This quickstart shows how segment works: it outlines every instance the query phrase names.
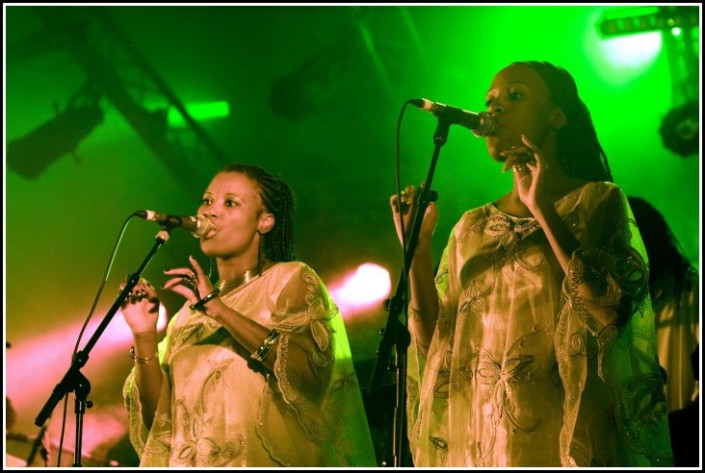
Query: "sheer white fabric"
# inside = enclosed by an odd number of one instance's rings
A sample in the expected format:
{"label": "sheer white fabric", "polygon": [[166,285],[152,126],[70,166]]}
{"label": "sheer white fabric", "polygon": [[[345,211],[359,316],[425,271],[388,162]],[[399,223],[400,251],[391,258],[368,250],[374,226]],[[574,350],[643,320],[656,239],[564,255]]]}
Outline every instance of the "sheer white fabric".
{"label": "sheer white fabric", "polygon": [[439,316],[426,358],[418,351],[412,327],[407,383],[410,444],[415,466],[627,466],[672,464],[665,405],[657,361],[644,248],[622,191],[611,183],[589,183],[559,199],[555,209],[582,245],[572,257],[566,277],[536,219],[513,217],[488,204],[464,214],[452,232],[435,278],[439,297]]}
{"label": "sheer white fabric", "polygon": [[[141,459],[140,466],[374,466],[376,462],[356,374],[342,317],[319,278],[312,269],[300,262],[277,263],[258,278],[222,297],[223,301],[230,307],[269,328],[275,328],[281,335],[276,346],[276,359],[273,373],[257,372],[247,353],[238,353],[239,348],[224,327],[201,313],[190,311],[187,303],[169,323],[166,337],[160,344],[160,359],[165,378],[160,400],[151,430],[142,422],[140,397],[132,372],[124,384],[124,396],[129,415],[129,428],[131,440]],[[309,368],[316,373],[317,383],[305,383],[298,379],[290,363],[289,346],[294,343],[307,348]]]}
{"label": "sheer white fabric", "polygon": [[659,363],[667,372],[667,381],[665,386],[669,412],[679,410],[684,408],[696,399],[699,394],[699,387],[694,375],[691,354],[696,350],[700,340],[700,324],[698,274],[693,272],[692,290],[683,292],[680,301],[671,300],[666,302],[659,308],[654,307],[658,346]]}

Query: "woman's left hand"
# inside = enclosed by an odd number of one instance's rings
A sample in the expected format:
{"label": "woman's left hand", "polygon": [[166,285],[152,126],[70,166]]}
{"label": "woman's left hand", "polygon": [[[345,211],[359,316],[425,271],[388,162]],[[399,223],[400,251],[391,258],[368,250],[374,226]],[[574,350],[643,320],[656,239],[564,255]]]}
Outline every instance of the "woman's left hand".
{"label": "woman's left hand", "polygon": [[[163,273],[173,277],[166,282],[161,288],[170,290],[184,297],[193,305],[214,291],[213,284],[205,274],[199,263],[193,256],[189,256],[189,261],[192,268],[177,268],[166,270]],[[206,306],[210,306],[218,301],[218,297],[207,303]]]}
{"label": "woman's left hand", "polygon": [[549,201],[546,185],[546,174],[548,170],[548,164],[545,160],[541,149],[526,137],[522,133],[521,138],[524,144],[507,150],[502,154],[507,157],[503,171],[512,170],[518,195],[522,203],[533,213],[536,208],[541,204]]}

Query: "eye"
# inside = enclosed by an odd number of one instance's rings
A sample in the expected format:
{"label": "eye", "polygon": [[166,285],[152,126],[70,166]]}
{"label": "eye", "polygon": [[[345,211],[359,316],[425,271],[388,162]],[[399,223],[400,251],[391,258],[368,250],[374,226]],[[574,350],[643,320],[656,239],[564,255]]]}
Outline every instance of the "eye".
{"label": "eye", "polygon": [[203,198],[201,202],[201,205],[210,205],[212,202],[213,201],[209,198]]}
{"label": "eye", "polygon": [[486,108],[489,108],[492,103],[493,103],[493,99],[487,99],[485,103]]}
{"label": "eye", "polygon": [[239,203],[234,200],[230,199],[229,199],[225,201],[225,206],[228,207],[234,207],[239,205]]}
{"label": "eye", "polygon": [[510,99],[514,101],[519,99],[520,98],[522,94],[518,92],[510,92],[509,97]]}

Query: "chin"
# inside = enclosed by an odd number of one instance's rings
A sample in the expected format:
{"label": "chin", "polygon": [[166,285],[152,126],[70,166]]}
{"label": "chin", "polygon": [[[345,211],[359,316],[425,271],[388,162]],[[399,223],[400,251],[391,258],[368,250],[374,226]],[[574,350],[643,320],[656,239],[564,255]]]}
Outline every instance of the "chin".
{"label": "chin", "polygon": [[487,148],[489,154],[493,160],[498,162],[502,162],[507,159],[499,155],[499,153],[502,149],[500,144],[496,137],[489,137],[486,142]]}
{"label": "chin", "polygon": [[200,245],[201,252],[206,256],[209,257],[213,257],[215,252],[210,241],[207,239],[203,240],[201,240]]}

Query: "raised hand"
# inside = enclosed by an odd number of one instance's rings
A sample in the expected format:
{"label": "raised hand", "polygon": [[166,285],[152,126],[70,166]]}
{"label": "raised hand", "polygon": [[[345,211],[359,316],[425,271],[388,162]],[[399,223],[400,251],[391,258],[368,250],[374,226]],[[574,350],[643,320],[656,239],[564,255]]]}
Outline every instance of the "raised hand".
{"label": "raised hand", "polygon": [[[120,310],[128,325],[134,334],[142,334],[156,332],[159,313],[160,301],[153,286],[144,278],[140,278],[139,282],[132,289],[123,303]],[[120,284],[120,290],[125,289],[126,281]]]}
{"label": "raised hand", "polygon": [[[408,241],[408,239],[413,221],[418,205],[418,191],[415,187],[408,185],[401,193],[401,204],[398,200],[397,194],[390,195],[390,203],[392,210],[395,226],[400,243],[402,242],[401,223],[403,217],[404,229]],[[430,245],[432,237],[438,218],[438,212],[435,203],[431,202],[427,207],[424,216],[418,238],[418,243]]]}

